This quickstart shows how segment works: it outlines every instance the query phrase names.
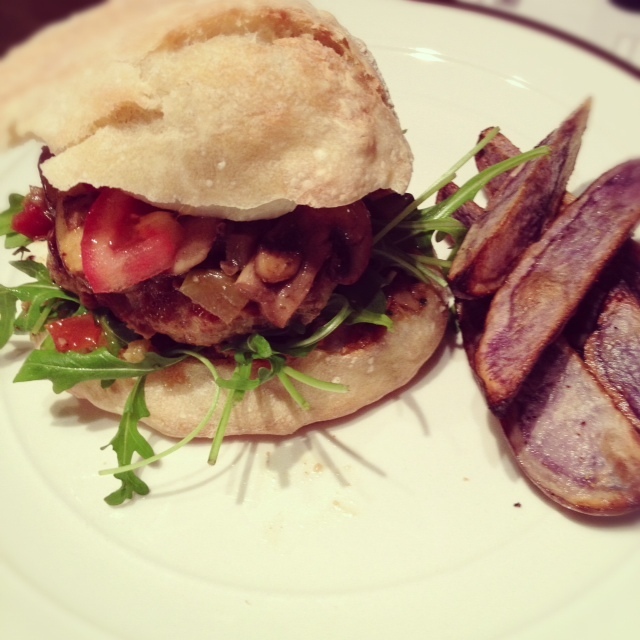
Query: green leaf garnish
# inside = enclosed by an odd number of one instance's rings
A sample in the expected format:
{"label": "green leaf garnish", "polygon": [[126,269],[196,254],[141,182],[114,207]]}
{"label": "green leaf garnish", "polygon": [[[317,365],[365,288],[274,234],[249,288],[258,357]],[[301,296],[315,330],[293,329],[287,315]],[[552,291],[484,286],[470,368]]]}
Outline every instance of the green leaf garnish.
{"label": "green leaf garnish", "polygon": [[[140,420],[150,415],[145,401],[144,390],[145,376],[141,376],[137,380],[127,399],[117,433],[110,443],[117,455],[118,463],[122,466],[130,464],[135,452],[144,458],[151,458],[154,454],[153,449],[139,431],[138,426]],[[106,497],[105,502],[112,506],[120,505],[126,500],[131,499],[134,494],[145,495],[149,493],[149,486],[137,476],[133,470],[122,471],[114,474],[121,482],[121,487]]]}
{"label": "green leaf garnish", "polygon": [[500,131],[499,127],[493,127],[482,140],[463,156],[437,180],[380,231],[374,237],[374,245],[379,242],[393,229],[403,220],[417,210],[421,204],[434,195],[441,189],[454,180],[459,169],[469,161],[490,142],[497,136]]}
{"label": "green leaf garnish", "polygon": [[[0,284],[0,297],[2,301],[2,316],[0,320],[2,328],[0,336],[6,340],[17,330],[35,334],[39,333],[48,321],[57,317],[63,308],[67,309],[67,315],[71,314],[81,308],[78,298],[67,293],[53,283],[45,266],[32,260],[22,260],[9,263],[14,267],[35,280],[15,287],[5,287]],[[18,316],[9,309],[11,297],[15,303],[19,301],[24,303],[24,309]],[[4,345],[0,339],[0,346]]]}
{"label": "green leaf garnish", "polygon": [[0,288],[0,349],[4,347],[14,333],[15,322],[17,315],[17,297],[5,288]]}
{"label": "green leaf garnish", "polygon": [[549,147],[541,146],[502,161],[485,169],[474,176],[462,185],[458,191],[433,208],[428,216],[430,220],[441,220],[450,216],[462,205],[474,199],[482,189],[492,180],[502,174],[512,170],[524,163],[550,153]]}
{"label": "green leaf garnish", "polygon": [[12,228],[13,217],[22,211],[24,201],[25,197],[19,194],[11,194],[9,197],[9,208],[0,214],[0,236],[5,236],[5,243],[4,245],[6,249],[14,249],[27,246],[32,242],[30,239],[16,232]]}
{"label": "green leaf garnish", "polygon": [[324,391],[338,393],[347,393],[349,389],[346,385],[321,380],[305,374],[294,368],[289,366],[285,366],[282,373],[308,386]]}
{"label": "green leaf garnish", "polygon": [[[492,166],[475,175],[461,186],[456,192],[441,202],[419,210],[419,205],[451,181],[455,177],[455,173],[464,163],[474,156],[498,133],[498,129],[494,129],[457,163],[438,181],[408,206],[380,231],[374,236],[374,254],[385,264],[399,268],[414,277],[425,282],[431,281],[443,288],[447,288],[447,281],[439,274],[450,267],[452,257],[459,247],[466,233],[465,227],[451,216],[464,204],[473,200],[484,186],[496,177],[524,163],[550,153],[549,147],[544,146],[538,147]],[[449,236],[455,241],[448,260],[436,258],[432,243],[442,235]],[[404,245],[409,239],[413,240],[413,248],[409,250],[403,249]]]}
{"label": "green leaf garnish", "polygon": [[25,260],[11,261],[9,264],[21,272],[37,281],[37,282],[49,284],[54,286],[50,274],[45,265],[34,260],[26,259]]}
{"label": "green leaf garnish", "polygon": [[[116,468],[101,470],[98,475],[115,475],[134,471],[148,465],[161,459],[180,449],[198,436],[209,423],[212,417],[219,400],[220,393],[220,389],[218,386],[209,409],[207,413],[193,431],[171,447],[160,453],[145,457],[136,463],[124,464]],[[193,357],[199,360],[211,373],[215,381],[219,377],[210,360],[195,352],[185,350],[181,352],[184,355]]]}
{"label": "green leaf garnish", "polygon": [[103,347],[87,354],[72,352],[63,353],[53,350],[35,350],[30,353],[15,378],[13,382],[23,382],[35,380],[50,380],[53,384],[55,394],[67,390],[79,383],[91,380],[112,380],[124,378],[137,378],[157,370],[169,367],[182,360],[185,356],[167,358],[155,353],[148,353],[142,361],[137,363],[129,363],[111,354],[106,348]]}
{"label": "green leaf garnish", "polygon": [[360,310],[353,310],[347,319],[347,324],[358,324],[360,323],[371,324],[385,327],[388,331],[393,331],[393,321],[386,313],[387,300],[382,290],[378,290],[374,295],[368,305]]}
{"label": "green leaf garnish", "polygon": [[116,356],[131,342],[141,339],[141,337],[129,329],[120,321],[114,318],[110,313],[94,312],[94,317],[101,328],[107,344],[106,345],[108,350],[112,355]]}
{"label": "green leaf garnish", "polygon": [[[213,439],[208,459],[208,464],[213,465],[217,462],[219,452],[233,408],[243,397],[244,392],[237,389],[230,389],[223,409],[222,414]],[[240,380],[249,373],[250,369],[245,366],[239,365],[234,374]]]}
{"label": "green leaf garnish", "polygon": [[355,310],[344,296],[335,293],[327,306],[327,311],[333,311],[334,315],[314,332],[310,336],[296,340],[289,339],[281,342],[275,341],[275,348],[279,353],[296,357],[304,357],[317,347],[319,343],[334,332],[354,314]]}
{"label": "green leaf garnish", "polygon": [[0,235],[6,235],[12,231],[12,220],[15,215],[22,211],[25,196],[13,193],[9,195],[8,202],[9,200],[9,207],[0,214]]}

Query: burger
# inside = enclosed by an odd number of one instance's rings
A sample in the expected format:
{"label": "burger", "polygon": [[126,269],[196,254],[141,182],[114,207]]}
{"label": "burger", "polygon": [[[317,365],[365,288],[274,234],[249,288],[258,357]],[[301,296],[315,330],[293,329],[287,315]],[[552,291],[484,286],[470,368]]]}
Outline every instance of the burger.
{"label": "burger", "polygon": [[[113,0],[49,28],[13,51],[0,64],[0,143],[6,146],[36,139],[42,146],[39,164],[40,182],[12,209],[9,236],[47,242],[46,275],[60,292],[41,327],[24,323],[35,302],[12,292],[23,308],[13,327],[38,334],[38,374],[26,363],[17,380],[49,377],[58,391],[64,389],[106,411],[129,415],[135,394],[143,394],[144,407],[135,418],[169,437],[264,434],[287,435],[308,424],[349,415],[408,383],[434,352],[444,335],[448,314],[442,288],[406,265],[397,252],[432,253],[405,233],[390,249],[388,230],[416,204],[407,190],[412,171],[412,155],[386,86],[369,51],[330,15],[301,0]],[[43,361],[79,371],[63,382],[47,372]]]}

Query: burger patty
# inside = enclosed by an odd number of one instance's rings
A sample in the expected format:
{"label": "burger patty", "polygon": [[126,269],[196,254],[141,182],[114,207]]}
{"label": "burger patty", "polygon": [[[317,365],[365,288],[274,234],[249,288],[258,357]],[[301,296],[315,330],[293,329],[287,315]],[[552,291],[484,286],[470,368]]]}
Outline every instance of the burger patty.
{"label": "burger patty", "polygon": [[[180,277],[159,277],[146,281],[123,294],[103,294],[95,297],[97,305],[107,308],[132,329],[144,337],[149,338],[156,334],[163,334],[180,343],[202,346],[213,346],[240,335],[271,330],[275,327],[260,313],[258,305],[251,300],[229,324],[190,299],[179,291]],[[308,295],[294,316],[306,325],[316,317],[326,305],[333,288],[325,277]]]}
{"label": "burger patty", "polygon": [[357,283],[369,264],[372,247],[372,228],[369,210],[389,216],[407,201],[394,193],[372,198],[366,206],[362,200],[347,207],[317,210],[302,206],[278,219],[258,223],[214,222],[219,226],[215,240],[202,262],[194,266],[197,272],[206,275],[214,274],[227,279],[235,294],[240,291],[241,301],[230,317],[217,310],[215,300],[204,306],[185,293],[185,284],[195,271],[179,274],[166,273],[143,281],[124,291],[94,294],[77,265],[82,263],[78,255],[71,259],[62,235],[81,235],[85,216],[97,196],[91,188],[87,194],[81,189],[79,194],[57,194],[53,208],[58,218],[50,243],[49,271],[57,285],[78,295],[87,309],[106,308],[138,334],[146,338],[161,334],[181,343],[202,346],[214,346],[236,336],[282,328],[294,323],[307,325],[320,315],[337,285]]}

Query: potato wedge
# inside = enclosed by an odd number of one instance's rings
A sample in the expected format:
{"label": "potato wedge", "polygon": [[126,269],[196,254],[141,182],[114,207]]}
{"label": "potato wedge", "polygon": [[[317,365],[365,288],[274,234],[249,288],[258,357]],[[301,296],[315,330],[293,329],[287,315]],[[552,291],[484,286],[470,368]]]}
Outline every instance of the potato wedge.
{"label": "potato wedge", "polygon": [[561,339],[547,349],[518,395],[501,420],[502,426],[517,461],[528,478],[543,492],[561,505],[583,513],[601,515],[620,515],[640,508],[640,436],[588,370],[577,354]]}
{"label": "potato wedge", "polygon": [[586,192],[560,215],[547,230],[540,241],[529,246],[512,272],[492,300],[483,335],[476,354],[475,369],[482,382],[490,409],[499,414],[513,398],[543,351],[560,332],[606,264],[624,243],[640,220],[640,158],[615,167],[596,180]]}
{"label": "potato wedge", "polygon": [[617,407],[638,430],[640,430],[640,303],[626,283],[620,282],[610,292],[605,302],[604,307],[597,320],[597,327],[587,340],[584,349],[585,363],[612,399]]}
{"label": "potato wedge", "polygon": [[494,198],[490,202],[485,215],[470,228],[453,262],[449,275],[450,286],[457,297],[478,297],[490,295],[496,292],[526,247],[538,239],[547,221],[553,219],[558,211],[566,190],[569,177],[573,170],[590,109],[588,100],[540,144],[551,147],[550,153],[525,164],[520,171],[510,173],[510,179],[504,182]]}

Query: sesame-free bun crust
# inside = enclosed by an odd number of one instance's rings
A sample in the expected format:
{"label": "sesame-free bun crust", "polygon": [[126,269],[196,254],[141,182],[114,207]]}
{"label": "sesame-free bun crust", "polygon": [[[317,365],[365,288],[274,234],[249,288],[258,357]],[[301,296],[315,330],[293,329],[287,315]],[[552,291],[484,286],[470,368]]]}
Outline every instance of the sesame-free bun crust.
{"label": "sesame-free bun crust", "polygon": [[[386,332],[383,337],[360,348],[350,348],[348,353],[315,350],[306,358],[293,361],[292,366],[302,372],[319,379],[348,385],[348,393],[331,393],[294,383],[312,407],[308,410],[300,409],[278,381],[273,380],[253,391],[247,393],[241,403],[235,406],[226,431],[226,435],[289,435],[305,425],[346,416],[372,403],[409,382],[432,355],[442,340],[448,320],[448,312],[440,293],[431,287],[422,287],[420,293],[421,304],[418,311],[400,310],[394,315],[394,330]],[[216,391],[216,386],[204,365],[192,359],[146,377],[145,396],[151,416],[142,421],[159,432],[174,437],[184,437],[196,427],[208,411]],[[119,380],[107,388],[102,388],[99,382],[85,382],[72,388],[71,393],[77,397],[86,399],[99,408],[121,415],[127,397],[133,385],[132,380]],[[222,390],[215,416],[202,433],[202,437],[212,438],[227,394]],[[230,377],[233,365],[227,362],[215,364],[223,378]]]}
{"label": "sesame-free bun crust", "polygon": [[118,188],[160,205],[188,213],[219,216],[242,221],[281,215],[300,203],[319,208],[348,204],[381,187],[404,193],[410,178],[412,157],[385,85],[369,52],[328,13],[319,11],[303,0],[113,0],[44,31],[0,61],[0,146],[34,138],[48,145],[56,156],[44,164],[44,174],[55,187],[65,191],[80,182]]}

